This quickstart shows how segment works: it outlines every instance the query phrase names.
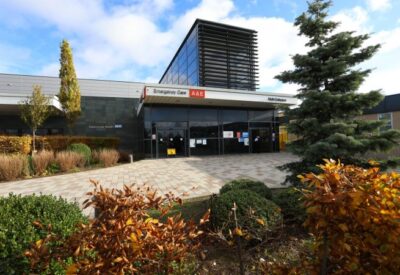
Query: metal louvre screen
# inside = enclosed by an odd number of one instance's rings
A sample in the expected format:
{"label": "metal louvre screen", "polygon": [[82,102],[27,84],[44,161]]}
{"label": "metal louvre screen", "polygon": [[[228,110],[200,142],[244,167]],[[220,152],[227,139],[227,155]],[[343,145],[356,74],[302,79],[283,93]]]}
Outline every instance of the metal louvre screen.
{"label": "metal louvre screen", "polygon": [[253,91],[257,89],[258,79],[257,48],[257,33],[254,31],[208,22],[204,22],[200,21],[198,25],[199,61],[199,85],[207,87],[215,87]]}

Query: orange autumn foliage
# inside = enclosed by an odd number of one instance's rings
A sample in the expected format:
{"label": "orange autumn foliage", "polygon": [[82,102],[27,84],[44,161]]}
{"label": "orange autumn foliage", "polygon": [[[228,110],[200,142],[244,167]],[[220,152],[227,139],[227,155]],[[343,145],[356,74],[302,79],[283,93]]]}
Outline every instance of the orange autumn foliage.
{"label": "orange autumn foliage", "polygon": [[[60,239],[50,233],[46,238],[35,243],[30,250],[25,253],[32,265],[32,271],[40,272],[46,269],[51,261],[58,260],[63,264],[62,260],[72,257],[73,263],[65,267],[67,274],[168,274],[174,271],[172,263],[179,263],[183,261],[191,254],[195,253],[200,244],[200,239],[203,233],[193,221],[187,222],[179,215],[168,216],[168,212],[175,203],[182,203],[181,199],[171,194],[160,196],[153,190],[146,188],[124,186],[123,190],[103,189],[97,182],[93,182],[95,186],[94,191],[87,194],[92,198],[85,202],[85,207],[94,207],[98,216],[86,225],[82,224],[77,232],[63,240],[64,244],[55,247],[50,244]],[[149,215],[149,211],[157,209],[161,214],[157,219]],[[208,211],[201,220],[200,224],[208,222]]]}
{"label": "orange autumn foliage", "polygon": [[264,265],[265,271],[271,274],[320,274],[322,270],[324,257],[328,261],[325,270],[328,274],[397,274],[400,270],[400,174],[393,172],[383,174],[377,166],[367,169],[330,160],[325,160],[325,164],[318,166],[324,171],[318,175],[311,173],[299,177],[308,188],[304,190],[305,204],[307,211],[307,218],[304,225],[315,238],[314,255],[303,259],[302,263],[296,267],[284,267],[272,264]]}

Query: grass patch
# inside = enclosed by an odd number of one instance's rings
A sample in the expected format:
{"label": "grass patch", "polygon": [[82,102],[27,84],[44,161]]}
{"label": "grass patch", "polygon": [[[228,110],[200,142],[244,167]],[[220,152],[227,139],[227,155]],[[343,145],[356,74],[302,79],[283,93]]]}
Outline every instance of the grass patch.
{"label": "grass patch", "polygon": [[[167,217],[176,215],[181,214],[183,218],[187,221],[192,220],[196,222],[200,222],[199,221],[207,210],[209,209],[209,198],[202,198],[199,200],[194,200],[186,201],[181,205],[178,204],[174,205],[167,215]],[[160,211],[156,210],[151,210],[147,213],[154,218],[159,218],[160,214],[161,214]]]}

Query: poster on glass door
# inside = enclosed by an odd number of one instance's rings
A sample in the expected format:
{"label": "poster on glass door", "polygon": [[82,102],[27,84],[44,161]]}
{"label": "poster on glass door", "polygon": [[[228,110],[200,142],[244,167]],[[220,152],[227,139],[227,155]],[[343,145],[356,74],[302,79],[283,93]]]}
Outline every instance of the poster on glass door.
{"label": "poster on glass door", "polygon": [[223,131],[223,138],[233,138],[234,136],[234,132],[232,131]]}

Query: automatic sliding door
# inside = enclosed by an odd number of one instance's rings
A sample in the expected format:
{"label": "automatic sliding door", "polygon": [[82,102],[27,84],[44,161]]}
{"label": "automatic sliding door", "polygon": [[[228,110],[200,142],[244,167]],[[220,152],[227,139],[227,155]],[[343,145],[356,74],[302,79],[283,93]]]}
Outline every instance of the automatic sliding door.
{"label": "automatic sliding door", "polygon": [[273,147],[271,129],[269,128],[259,128],[255,129],[251,129],[250,131],[251,135],[251,152],[254,153],[260,153],[271,152],[273,151]]}
{"label": "automatic sliding door", "polygon": [[157,157],[161,158],[172,157],[182,157],[187,156],[186,149],[187,145],[186,131],[185,129],[157,129]]}

